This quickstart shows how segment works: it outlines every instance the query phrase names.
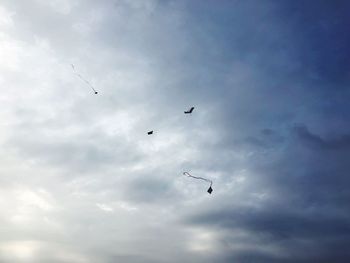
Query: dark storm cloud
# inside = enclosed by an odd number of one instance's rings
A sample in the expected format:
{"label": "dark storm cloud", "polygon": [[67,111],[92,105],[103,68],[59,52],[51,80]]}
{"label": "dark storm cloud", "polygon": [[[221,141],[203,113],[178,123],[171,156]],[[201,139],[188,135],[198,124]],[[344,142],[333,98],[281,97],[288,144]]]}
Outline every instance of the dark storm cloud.
{"label": "dark storm cloud", "polygon": [[[218,42],[225,43],[220,51],[234,57],[234,45],[246,39],[249,44],[241,46],[239,55],[243,66],[249,65],[244,72],[238,66],[239,74],[232,71],[234,82],[228,81],[226,85],[215,85],[215,94],[226,94],[220,100],[225,103],[223,110],[226,122],[223,140],[226,144],[221,150],[227,154],[235,146],[236,151],[247,151],[251,154],[244,163],[253,175],[248,176],[252,181],[244,195],[260,191],[271,193],[271,198],[256,207],[232,205],[216,212],[209,209],[190,218],[191,225],[203,224],[209,228],[223,228],[234,233],[238,229],[251,233],[250,244],[257,244],[256,250],[245,252],[232,252],[233,256],[222,261],[239,260],[246,262],[325,262],[331,259],[337,262],[346,262],[350,256],[343,247],[350,241],[349,215],[347,207],[350,197],[347,187],[350,183],[348,176],[350,168],[348,164],[349,152],[349,126],[344,115],[348,110],[347,102],[348,66],[346,62],[349,52],[347,42],[346,30],[348,19],[339,9],[346,9],[347,3],[339,1],[334,4],[323,0],[319,4],[296,1],[274,5],[253,17],[244,16],[255,21],[255,27],[249,27],[249,23],[244,18],[239,21],[245,29],[237,34],[234,23],[226,23],[237,18],[219,7],[214,8],[207,2],[200,7],[204,15],[195,16],[216,34]],[[281,248],[286,255],[280,256],[267,252],[258,252],[263,245],[256,241],[256,236],[277,247],[284,240]],[[275,14],[266,28],[259,27],[259,21],[271,12]],[[247,0],[247,4],[233,4],[229,6],[256,6],[256,2]],[[309,242],[306,251],[301,248],[305,240]],[[235,168],[226,166],[226,172]],[[215,160],[215,155],[211,152],[211,160]],[[306,125],[294,125],[303,121]],[[232,238],[232,243],[237,243],[236,239]],[[247,13],[253,9],[246,8]],[[243,80],[236,82],[239,77]]]}
{"label": "dark storm cloud", "polygon": [[[291,129],[283,150],[279,155],[278,159],[271,162],[271,155],[265,153],[254,161],[255,156],[250,159],[253,164],[251,168],[258,177],[253,179],[252,188],[271,193],[271,197],[262,202],[255,205],[244,206],[237,204],[226,205],[223,209],[214,208],[195,215],[190,216],[189,223],[196,225],[202,225],[232,232],[232,241],[225,241],[234,243],[239,242],[234,236],[236,231],[244,231],[249,233],[250,244],[264,242],[279,247],[285,252],[285,256],[277,256],[273,253],[262,255],[256,254],[258,250],[248,252],[245,256],[243,251],[237,253],[233,252],[233,258],[245,262],[251,262],[251,260],[279,262],[326,262],[331,259],[336,262],[346,262],[350,255],[344,248],[344,244],[350,243],[350,217],[347,206],[350,200],[350,193],[347,187],[350,183],[348,172],[350,168],[348,161],[349,153],[348,136],[344,135],[335,138],[325,139],[318,135],[311,133],[305,125],[298,125]],[[299,249],[303,246],[306,241],[308,250]],[[258,144],[254,147],[258,149],[262,146]],[[251,188],[245,190],[252,192]],[[262,243],[257,247],[263,247]]]}
{"label": "dark storm cloud", "polygon": [[302,214],[301,211],[293,211],[296,207],[279,207],[271,205],[271,207],[264,208],[264,210],[251,208],[233,207],[229,211],[225,210],[220,212],[197,216],[192,219],[195,223],[206,224],[226,229],[237,229],[246,230],[252,233],[256,233],[266,240],[275,241],[293,239],[312,239],[316,242],[323,239],[345,238],[349,237],[350,224],[348,222],[348,218],[342,218],[341,214],[335,214],[331,215],[324,211],[306,211]]}
{"label": "dark storm cloud", "polygon": [[346,87],[339,85],[335,88],[333,84],[343,84],[349,81],[349,71],[350,49],[349,51],[350,38],[347,33],[347,29],[350,25],[350,21],[346,14],[350,6],[349,2],[341,0],[333,1],[327,1],[323,0],[315,3],[300,1],[287,1],[282,9],[287,21],[293,25],[296,39],[292,42],[298,46],[302,56],[300,58],[305,67],[308,68],[310,74],[314,74],[315,78],[323,82],[331,85],[336,89],[345,89]]}
{"label": "dark storm cloud", "polygon": [[337,138],[325,139],[318,135],[311,133],[306,126],[297,126],[296,128],[295,126],[295,131],[300,140],[307,146],[309,147],[313,147],[319,150],[334,150],[336,151],[343,150],[347,151],[350,150],[350,134],[342,135]]}

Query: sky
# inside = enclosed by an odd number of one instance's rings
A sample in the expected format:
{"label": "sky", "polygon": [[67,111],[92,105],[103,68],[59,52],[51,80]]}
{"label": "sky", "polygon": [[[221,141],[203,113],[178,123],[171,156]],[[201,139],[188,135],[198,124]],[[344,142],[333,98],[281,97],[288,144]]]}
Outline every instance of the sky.
{"label": "sky", "polygon": [[[349,262],[350,226],[350,161],[350,89],[350,36],[349,1],[253,0],[186,0],[0,0],[0,17],[0,263],[88,263],[93,262],[158,263],[190,262],[195,263],[260,263]],[[184,176],[184,171],[213,181],[213,194],[206,193],[209,183]],[[96,96],[86,84],[74,74],[71,65],[99,92]],[[196,108],[190,116],[182,112],[192,106]],[[152,136],[147,135],[148,130],[155,130]]]}

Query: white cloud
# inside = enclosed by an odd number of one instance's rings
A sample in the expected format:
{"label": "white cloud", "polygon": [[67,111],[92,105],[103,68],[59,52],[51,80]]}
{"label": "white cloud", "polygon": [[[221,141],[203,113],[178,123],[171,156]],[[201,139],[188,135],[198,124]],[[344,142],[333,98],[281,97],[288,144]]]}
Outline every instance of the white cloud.
{"label": "white cloud", "polygon": [[6,29],[13,26],[13,17],[15,14],[16,13],[11,12],[4,7],[0,5],[0,28],[5,29]]}
{"label": "white cloud", "polygon": [[36,2],[42,4],[40,5],[45,5],[50,7],[53,10],[62,14],[66,15],[70,13],[72,8],[75,6],[77,6],[80,1],[81,0],[35,0]]}
{"label": "white cloud", "polygon": [[103,211],[108,212],[113,212],[114,210],[113,208],[105,204],[103,204],[97,203],[96,206]]}

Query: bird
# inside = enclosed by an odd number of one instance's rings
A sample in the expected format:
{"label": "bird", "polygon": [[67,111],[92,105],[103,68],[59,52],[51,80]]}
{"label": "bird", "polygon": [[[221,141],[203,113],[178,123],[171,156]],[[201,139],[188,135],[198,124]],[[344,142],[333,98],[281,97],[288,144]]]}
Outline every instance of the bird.
{"label": "bird", "polygon": [[194,108],[195,107],[191,107],[188,111],[184,111],[185,114],[191,114],[193,112]]}
{"label": "bird", "polygon": [[149,135],[152,135],[153,134],[153,130],[146,133]]}

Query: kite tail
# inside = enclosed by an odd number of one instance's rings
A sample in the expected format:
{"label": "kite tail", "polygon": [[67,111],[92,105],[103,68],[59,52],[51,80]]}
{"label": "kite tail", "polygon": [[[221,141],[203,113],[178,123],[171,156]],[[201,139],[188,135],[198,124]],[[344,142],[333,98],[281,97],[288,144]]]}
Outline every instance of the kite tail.
{"label": "kite tail", "polygon": [[212,186],[213,182],[211,180],[201,177],[192,176],[192,175],[187,172],[183,172],[183,175],[187,175],[188,177],[192,177],[193,178],[202,180],[206,181],[210,183],[210,188]]}
{"label": "kite tail", "polygon": [[96,94],[97,92],[94,87],[93,87],[89,81],[84,78],[78,73],[77,72],[75,69],[75,67],[72,63],[71,66],[74,72],[74,74],[87,84]]}

